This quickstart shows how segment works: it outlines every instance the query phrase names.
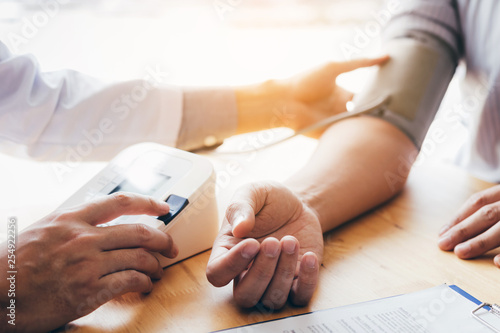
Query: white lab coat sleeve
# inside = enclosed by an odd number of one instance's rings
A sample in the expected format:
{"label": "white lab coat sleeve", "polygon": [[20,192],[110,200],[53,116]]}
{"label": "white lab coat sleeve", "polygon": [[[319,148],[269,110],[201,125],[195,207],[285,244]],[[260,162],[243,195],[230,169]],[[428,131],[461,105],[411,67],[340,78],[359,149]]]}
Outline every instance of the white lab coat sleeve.
{"label": "white lab coat sleeve", "polygon": [[108,160],[123,148],[138,142],[150,141],[176,146],[182,120],[183,89],[161,85],[162,73],[150,69],[149,78],[112,84],[105,84],[100,81],[70,70],[42,73],[36,60],[30,55],[13,56],[4,44],[0,43],[0,151],[18,156],[46,160]]}
{"label": "white lab coat sleeve", "polygon": [[238,120],[237,117],[237,103],[234,89],[224,87],[208,88],[184,87],[183,92],[183,117],[182,124],[177,142],[178,148],[189,150],[213,146],[222,143],[224,139],[236,134]]}

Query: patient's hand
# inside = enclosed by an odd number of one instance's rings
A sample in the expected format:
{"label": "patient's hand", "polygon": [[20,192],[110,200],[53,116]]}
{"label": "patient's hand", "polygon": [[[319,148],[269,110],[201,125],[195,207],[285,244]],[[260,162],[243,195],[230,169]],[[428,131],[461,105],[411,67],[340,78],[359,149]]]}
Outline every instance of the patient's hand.
{"label": "patient's hand", "polygon": [[[238,113],[238,134],[277,127],[287,127],[297,130],[304,128],[332,115],[346,111],[346,103],[352,99],[353,94],[337,85],[336,80],[338,75],[363,67],[381,64],[388,60],[388,55],[378,58],[353,60],[345,62],[331,62],[288,79],[280,80],[271,80],[259,85],[243,87],[236,90]],[[324,129],[317,132],[311,136],[319,136]]]}
{"label": "patient's hand", "polygon": [[234,297],[237,304],[243,307],[251,307],[260,302],[268,308],[277,309],[283,307],[288,298],[294,305],[304,305],[309,302],[317,285],[319,269],[323,253],[323,241],[321,228],[317,217],[297,196],[284,186],[276,183],[263,182],[248,185],[240,189],[235,195],[231,204],[227,209],[225,221],[214,244],[207,270],[207,277],[214,286],[224,286],[234,279]]}
{"label": "patient's hand", "polygon": [[[444,226],[440,233],[439,246],[442,250],[453,250],[458,257],[464,259],[473,258],[500,246],[500,185],[498,185],[473,195],[463,206],[452,222]],[[500,268],[500,254],[494,258],[494,264]]]}
{"label": "patient's hand", "polygon": [[[175,257],[178,251],[170,236],[158,230],[144,225],[132,224],[99,228],[95,225],[109,221],[121,215],[145,214],[154,215],[165,215],[169,210],[168,205],[145,196],[121,193],[117,193],[71,209],[55,212],[42,219],[20,234],[16,246],[16,326],[4,325],[13,330],[26,332],[33,331],[48,331],[93,311],[104,303],[117,296],[130,292],[149,293],[152,288],[152,279],[159,279],[162,275],[162,268],[156,258],[148,251],[159,252],[168,257]],[[4,277],[0,283],[1,291],[2,321],[6,320],[7,292],[8,286]],[[2,243],[0,253],[0,267],[3,272],[7,271],[7,245]]]}

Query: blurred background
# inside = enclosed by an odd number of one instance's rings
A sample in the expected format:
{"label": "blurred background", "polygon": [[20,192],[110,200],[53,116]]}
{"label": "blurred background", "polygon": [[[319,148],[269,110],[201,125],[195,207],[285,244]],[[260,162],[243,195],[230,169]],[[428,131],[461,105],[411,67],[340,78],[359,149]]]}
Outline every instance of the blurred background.
{"label": "blurred background", "polygon": [[[169,74],[164,82],[178,85],[235,85],[251,83],[271,78],[283,78],[328,61],[340,61],[379,54],[381,33],[395,0],[163,0],[36,0],[14,1],[0,0],[0,39],[16,54],[32,53],[36,58],[45,72],[69,68],[109,81],[143,78],[147,75],[147,68],[156,68]],[[30,223],[51,211],[102,167],[103,163],[85,163],[75,169],[72,175],[62,183],[55,178],[52,164],[21,160],[10,156],[0,155],[2,189],[0,195],[0,221],[5,221],[8,215],[18,216],[21,225]],[[432,149],[425,158],[448,159],[458,147],[463,133],[454,129],[448,136],[446,142]],[[338,83],[353,91],[360,91],[363,79],[369,70],[363,69],[340,77]],[[449,99],[449,105],[455,102],[456,86],[454,82]],[[308,142],[310,148],[315,144]]]}
{"label": "blurred background", "polygon": [[[186,0],[180,1],[140,0],[89,0],[85,1],[65,0],[42,0],[8,1],[2,0],[0,4],[1,38],[17,53],[34,53],[45,70],[71,68],[105,79],[125,79],[144,76],[144,65],[160,65],[168,68],[170,75],[169,81],[178,84],[236,84],[256,81],[271,77],[283,77],[325,61],[345,59],[338,44],[343,41],[352,45],[356,27],[363,29],[363,23],[373,19],[378,9],[383,9],[383,0]],[[14,45],[8,37],[10,32],[23,35],[28,20],[37,29],[27,41]],[[375,54],[379,47],[378,33],[363,46],[363,54]]]}

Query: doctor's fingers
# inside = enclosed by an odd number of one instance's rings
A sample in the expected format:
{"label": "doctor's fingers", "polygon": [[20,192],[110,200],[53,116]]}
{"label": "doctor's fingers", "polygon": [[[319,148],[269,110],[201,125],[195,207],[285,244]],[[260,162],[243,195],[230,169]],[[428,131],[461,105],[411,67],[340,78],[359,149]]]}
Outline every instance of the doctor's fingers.
{"label": "doctor's fingers", "polygon": [[315,253],[311,252],[306,252],[303,256],[301,260],[299,269],[298,278],[294,280],[291,291],[290,296],[290,300],[294,305],[299,306],[305,306],[311,299],[316,289],[318,284],[319,274],[319,261]]}
{"label": "doctor's fingers", "polygon": [[498,267],[500,268],[500,254],[499,254],[495,256],[494,259],[494,264]]}
{"label": "doctor's fingers", "polygon": [[248,239],[241,241],[229,249],[225,244],[222,244],[223,241],[219,237],[214,244],[211,256],[208,263],[206,273],[208,281],[216,287],[221,287],[226,285],[244,271],[245,271],[255,257],[260,252],[261,245],[256,239]]}
{"label": "doctor's fingers", "polygon": [[367,67],[383,63],[389,59],[389,56],[385,55],[377,58],[371,58],[356,59],[344,62],[331,62],[323,64],[304,74],[295,77],[295,86],[293,91],[293,95],[300,100],[307,103],[309,102],[313,102],[319,98],[323,98],[325,94],[328,94],[335,85],[335,81],[337,76],[342,73],[347,72],[363,67]]}
{"label": "doctor's fingers", "polygon": [[335,73],[335,76],[345,72],[349,72],[359,68],[366,67],[383,64],[390,59],[390,55],[384,55],[376,58],[365,58],[355,59],[343,62],[333,62],[329,64],[331,68],[332,73]]}
{"label": "doctor's fingers", "polygon": [[[104,276],[98,281],[97,288],[99,291],[97,300],[101,305],[118,296],[123,295],[129,292],[133,292],[148,293],[152,291],[153,285],[151,278],[145,274],[135,270],[124,270]],[[99,297],[99,293],[104,297]]]}
{"label": "doctor's fingers", "polygon": [[249,308],[255,306],[261,299],[274,276],[277,265],[280,255],[281,246],[279,241],[275,238],[266,238],[261,245],[261,250],[253,262],[250,268],[235,281],[233,293],[235,301],[240,307]]}
{"label": "doctor's fingers", "polygon": [[171,236],[155,228],[139,223],[137,224],[128,224],[118,225],[100,228],[94,228],[104,235],[98,245],[100,249],[108,251],[111,250],[133,248],[143,248],[149,251],[157,252],[169,258],[175,258],[178,253],[178,248]]}
{"label": "doctor's fingers", "polygon": [[454,226],[441,236],[438,242],[438,246],[443,250],[452,250],[459,244],[476,236],[488,229],[497,223],[500,219],[500,201],[481,208],[461,222]]}
{"label": "doctor's fingers", "polygon": [[167,203],[154,199],[151,197],[132,193],[122,192],[118,192],[97,199],[74,208],[73,214],[75,217],[91,225],[95,225],[107,222],[123,215],[138,215],[145,214],[155,216],[166,215],[169,211],[169,207]]}
{"label": "doctor's fingers", "polygon": [[134,270],[145,274],[154,279],[161,279],[163,274],[163,270],[157,258],[149,252],[143,249],[123,249],[121,250],[107,251],[99,253],[99,269],[101,277],[124,270]]}
{"label": "doctor's fingers", "polygon": [[467,218],[483,207],[490,204],[500,201],[500,185],[497,185],[490,188],[480,192],[473,194],[463,205],[460,209],[457,215],[453,218],[451,222],[442,227],[440,231],[439,236],[444,235],[447,231]]}

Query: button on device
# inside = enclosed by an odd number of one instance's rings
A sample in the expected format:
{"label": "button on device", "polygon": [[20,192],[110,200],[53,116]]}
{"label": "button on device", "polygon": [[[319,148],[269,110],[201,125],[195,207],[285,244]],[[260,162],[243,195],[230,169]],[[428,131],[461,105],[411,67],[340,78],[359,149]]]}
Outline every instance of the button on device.
{"label": "button on device", "polygon": [[189,203],[188,199],[172,194],[166,200],[170,207],[170,210],[168,214],[161,216],[158,217],[158,221],[159,220],[163,221],[165,225],[166,225],[174,219]]}

